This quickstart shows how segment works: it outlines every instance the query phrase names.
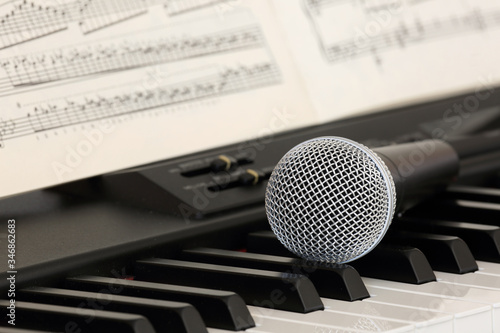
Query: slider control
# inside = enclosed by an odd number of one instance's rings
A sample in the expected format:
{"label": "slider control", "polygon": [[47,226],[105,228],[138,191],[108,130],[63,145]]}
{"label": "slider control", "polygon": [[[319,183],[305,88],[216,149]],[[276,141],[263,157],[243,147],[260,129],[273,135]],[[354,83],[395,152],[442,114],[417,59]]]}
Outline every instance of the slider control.
{"label": "slider control", "polygon": [[247,169],[246,171],[239,176],[239,180],[240,184],[245,185],[256,185],[260,180],[264,179],[264,173],[251,169]]}
{"label": "slider control", "polygon": [[213,172],[215,172],[228,171],[232,166],[237,164],[237,161],[233,158],[226,155],[219,155],[218,157],[213,160],[210,164],[210,167]]}

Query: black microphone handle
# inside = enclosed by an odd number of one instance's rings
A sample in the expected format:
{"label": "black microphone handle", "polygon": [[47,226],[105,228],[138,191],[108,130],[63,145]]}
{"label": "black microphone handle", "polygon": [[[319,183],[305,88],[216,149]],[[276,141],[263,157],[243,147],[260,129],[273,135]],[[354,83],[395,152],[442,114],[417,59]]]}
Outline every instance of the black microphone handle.
{"label": "black microphone handle", "polygon": [[385,163],[389,170],[394,180],[396,192],[396,213],[409,209],[418,203],[442,191],[457,178],[459,167],[459,156],[451,145],[443,141],[437,140],[425,140],[415,142],[383,147],[372,149]]}

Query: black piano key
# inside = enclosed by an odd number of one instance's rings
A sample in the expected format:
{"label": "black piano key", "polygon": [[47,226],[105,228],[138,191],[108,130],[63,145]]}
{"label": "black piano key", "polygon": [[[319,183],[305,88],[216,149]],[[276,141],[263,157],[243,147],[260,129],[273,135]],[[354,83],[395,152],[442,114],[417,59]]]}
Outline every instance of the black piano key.
{"label": "black piano key", "polygon": [[217,265],[166,259],[147,259],[137,261],[135,267],[135,274],[137,279],[146,281],[178,284],[233,291],[239,294],[247,304],[304,313],[320,310],[324,308],[320,298],[312,282],[306,277],[302,275]]}
{"label": "black piano key", "polygon": [[459,237],[465,241],[476,260],[490,261],[495,262],[500,262],[500,227],[495,226],[472,223],[425,219],[427,218],[405,217],[390,227],[402,230],[409,230],[455,236]]}
{"label": "black piano key", "polygon": [[315,286],[320,296],[336,299],[352,301],[366,298],[370,296],[357,271],[352,267],[348,265],[322,264],[295,258],[275,256],[243,252],[204,248],[185,250],[183,253],[183,258],[195,261],[230,266],[236,266],[257,269],[300,274],[307,276]]}
{"label": "black piano key", "polygon": [[500,226],[500,204],[467,200],[457,200],[449,199],[430,202],[423,205],[420,205],[406,212],[404,216],[413,217],[421,217],[433,219],[440,219],[444,220],[496,225],[496,226]]}
{"label": "black piano key", "polygon": [[[107,333],[111,332],[130,333],[156,333],[150,322],[143,316],[135,314],[75,308],[63,306],[17,301],[15,303],[15,321],[16,327],[22,328],[55,331],[90,333]],[[10,305],[10,301],[6,300],[0,300],[0,307],[5,309]],[[0,325],[9,325],[8,322],[7,312]]]}
{"label": "black piano key", "polygon": [[454,236],[443,235],[415,232],[410,232],[395,230],[391,230],[384,238],[383,243],[388,243],[413,246],[422,251],[428,260],[434,270],[452,273],[461,274],[476,271],[478,267],[473,255],[466,243],[461,238]]}
{"label": "black piano key", "polygon": [[443,197],[450,199],[457,199],[474,201],[494,203],[500,204],[500,189],[492,188],[481,187],[465,186],[451,186],[444,192]]}
{"label": "black piano key", "polygon": [[[431,267],[424,254],[420,251],[414,248],[383,247],[379,245],[364,257],[348,263],[355,268],[361,276],[380,278],[399,282],[419,284],[435,280],[436,279]],[[246,240],[253,245],[247,247],[253,250],[260,250],[260,253],[264,253],[278,255],[277,253],[282,253],[283,246],[271,231],[264,231],[255,233]],[[289,256],[295,257],[291,252],[287,251]],[[259,244],[266,244],[259,248]]]}
{"label": "black piano key", "polygon": [[405,283],[420,284],[436,280],[435,275],[425,255],[419,250],[412,247],[380,244],[366,255],[349,263],[363,276]]}
{"label": "black piano key", "polygon": [[113,295],[109,289],[102,289],[98,292],[89,292],[55,288],[35,287],[21,290],[17,295],[17,299],[33,302],[65,306],[83,308],[93,310],[102,310],[137,314],[142,315],[148,319],[157,331],[182,332],[207,332],[204,322],[198,312],[192,305],[185,303],[157,300],[146,300],[142,298],[118,295]]}
{"label": "black piano key", "polygon": [[44,331],[36,329],[26,329],[16,328],[0,327],[0,333],[49,333],[47,332],[54,333],[63,333],[64,331],[62,330],[57,332],[53,331]]}
{"label": "black piano key", "polygon": [[250,252],[255,253],[267,254],[272,255],[290,257],[296,257],[293,253],[287,250],[277,239],[274,233],[271,231],[264,230],[250,233],[247,236],[247,245],[246,249]]}
{"label": "black piano key", "polygon": [[240,296],[232,292],[158,283],[93,276],[80,276],[67,279],[64,287],[93,292],[98,292],[104,289],[108,289],[113,292],[128,296],[184,302],[191,304],[197,309],[208,327],[238,331],[256,326],[246,305]]}

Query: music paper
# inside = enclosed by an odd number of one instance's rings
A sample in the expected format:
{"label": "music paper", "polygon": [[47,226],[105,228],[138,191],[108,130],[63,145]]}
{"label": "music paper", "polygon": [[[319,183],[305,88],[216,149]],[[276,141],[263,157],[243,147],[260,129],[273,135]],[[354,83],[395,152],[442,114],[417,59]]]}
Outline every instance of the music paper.
{"label": "music paper", "polygon": [[472,97],[464,101],[465,113],[477,107],[477,102],[488,98],[500,79],[500,6],[495,0],[269,0],[0,0],[0,197],[16,194],[234,143],[251,141],[263,136],[269,138],[280,132],[365,113],[466,92]]}
{"label": "music paper", "polygon": [[0,197],[45,187],[241,141],[250,140],[314,123],[315,115],[302,86],[267,3],[259,1],[171,0],[58,0],[51,1],[21,0],[3,2],[0,6],[0,172]]}
{"label": "music paper", "polygon": [[[477,89],[489,90],[500,82],[498,59],[500,55],[500,2],[489,0],[374,0],[273,0],[278,17],[311,99],[322,121],[337,119],[363,113],[386,109],[391,107],[430,100],[469,91],[474,95]],[[478,107],[472,103],[469,108]],[[487,98],[488,93],[480,96]]]}

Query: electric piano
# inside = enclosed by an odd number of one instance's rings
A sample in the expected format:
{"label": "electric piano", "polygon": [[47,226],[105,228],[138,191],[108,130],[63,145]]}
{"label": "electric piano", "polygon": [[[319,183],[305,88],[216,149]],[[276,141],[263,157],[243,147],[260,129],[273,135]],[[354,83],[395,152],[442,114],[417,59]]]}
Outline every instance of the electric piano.
{"label": "electric piano", "polygon": [[[373,147],[429,138],[437,128],[447,135],[472,135],[500,127],[500,96],[494,94],[455,131],[442,115],[449,106],[464,100],[463,96],[366,115],[233,145],[4,199],[0,203],[2,252],[1,304],[4,309],[1,332],[306,332],[500,332],[500,151],[461,161],[459,178],[449,189],[398,216],[383,241],[369,255],[348,264],[338,265],[316,264],[295,258],[278,243],[268,226],[263,205],[266,180],[274,165],[287,150],[306,139],[326,135],[344,136]],[[10,229],[15,231],[15,272],[7,266]]]}

